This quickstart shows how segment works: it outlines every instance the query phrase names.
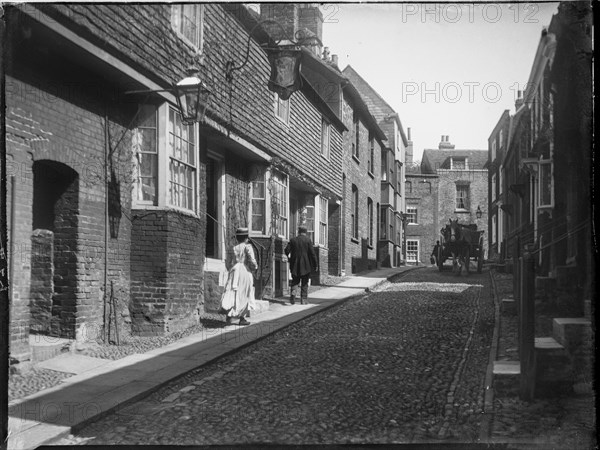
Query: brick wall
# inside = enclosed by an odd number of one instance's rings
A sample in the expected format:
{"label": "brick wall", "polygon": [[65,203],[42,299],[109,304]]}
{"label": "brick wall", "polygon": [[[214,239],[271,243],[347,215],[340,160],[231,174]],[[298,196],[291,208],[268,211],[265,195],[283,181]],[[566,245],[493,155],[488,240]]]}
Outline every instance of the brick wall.
{"label": "brick wall", "polygon": [[174,210],[161,210],[157,211],[133,210],[132,246],[131,251],[131,293],[132,327],[134,334],[144,336],[167,334],[184,329],[198,323],[203,299],[203,260],[205,241],[202,237],[205,224],[203,220]]}
{"label": "brick wall", "polygon": [[[207,114],[256,145],[290,161],[315,181],[341,196],[341,181],[338,175],[341,164],[341,149],[336,136],[330,164],[324,164],[314,156],[320,147],[320,113],[317,125],[314,107],[302,92],[292,95],[292,122],[295,114],[306,127],[286,126],[273,114],[273,93],[266,88],[270,70],[266,55],[254,40],[251,41],[249,58],[245,68],[235,72],[235,78],[231,86],[225,79],[225,64],[229,59],[241,63],[248,40],[248,34],[235,16],[244,16],[244,9],[237,5],[205,4],[205,10],[203,79],[212,90],[213,96]],[[103,49],[130,64],[145,75],[163,85],[180,81],[194,53],[177,35],[170,25],[170,5],[163,4],[129,5],[95,5],[59,4],[53,5],[40,5],[39,8],[60,22],[75,29],[84,37],[95,43],[100,43]],[[310,116],[305,116],[307,109],[313,111]],[[142,41],[147,45],[137,45]]]}
{"label": "brick wall", "polygon": [[[56,324],[53,331],[63,337],[74,338],[84,324],[90,324],[89,330],[102,328],[104,284],[104,222],[105,200],[104,176],[105,134],[105,113],[108,119],[109,134],[112,144],[112,162],[116,169],[114,177],[120,185],[119,201],[125,212],[130,205],[129,163],[131,156],[123,142],[117,146],[124,120],[117,104],[107,103],[103,93],[113,89],[107,83],[79,67],[75,68],[65,55],[55,53],[51,45],[43,40],[36,29],[32,29],[30,40],[20,40],[16,37],[7,44],[10,53],[19,45],[19,52],[14,53],[7,71],[6,95],[7,99],[7,175],[14,178],[16,186],[16,203],[7,207],[16,215],[16,229],[8,232],[13,238],[14,259],[13,298],[11,313],[11,336],[13,348],[27,345],[31,317],[30,304],[32,282],[31,273],[31,237],[34,229],[50,229],[54,234],[54,267],[52,309]],[[120,237],[109,240],[109,275],[116,287],[129,285],[129,267],[128,224],[125,218],[120,225]],[[94,336],[88,334],[83,338],[96,338],[97,331]]]}
{"label": "brick wall", "polygon": [[406,240],[419,240],[419,252],[417,260],[421,263],[428,264],[430,255],[436,240],[439,240],[439,231],[442,226],[440,223],[438,193],[438,178],[430,175],[428,176],[413,174],[406,174],[406,207],[415,207],[417,210],[417,224],[407,224],[406,229]]}
{"label": "brick wall", "polygon": [[[344,199],[345,247],[343,269],[347,273],[355,273],[374,267],[377,256],[377,234],[379,213],[376,208],[380,198],[381,147],[375,142],[373,173],[369,173],[368,162],[370,158],[369,131],[362,119],[359,123],[359,157],[355,158],[352,152],[352,145],[355,141],[354,124],[354,108],[350,100],[344,99],[343,110],[344,125],[350,130],[343,135],[344,162],[343,167],[346,176]],[[353,184],[358,189],[358,236],[354,239],[353,234],[351,216],[352,194]],[[373,209],[373,246],[367,243],[369,234],[368,205],[368,198],[372,199]]]}

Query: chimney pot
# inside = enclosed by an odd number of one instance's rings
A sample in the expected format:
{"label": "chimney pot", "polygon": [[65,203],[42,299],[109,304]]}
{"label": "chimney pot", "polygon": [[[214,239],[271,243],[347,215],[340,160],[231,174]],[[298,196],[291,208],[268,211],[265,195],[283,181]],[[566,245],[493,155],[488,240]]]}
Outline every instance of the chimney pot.
{"label": "chimney pot", "polygon": [[332,56],[332,63],[337,66],[338,64],[338,56],[339,55],[335,54],[333,55]]}

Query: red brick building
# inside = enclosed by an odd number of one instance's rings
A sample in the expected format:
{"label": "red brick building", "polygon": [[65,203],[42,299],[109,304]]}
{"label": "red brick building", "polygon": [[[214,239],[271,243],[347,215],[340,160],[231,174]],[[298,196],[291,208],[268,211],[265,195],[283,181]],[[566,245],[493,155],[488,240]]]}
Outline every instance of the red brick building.
{"label": "red brick building", "polygon": [[[225,252],[237,226],[249,226],[261,256],[256,292],[262,297],[284,293],[287,285],[287,266],[281,249],[298,223],[314,224],[315,240],[329,242],[340,222],[343,122],[308,82],[285,103],[266,88],[271,67],[259,44],[271,39],[257,23],[259,18],[244,6],[232,4],[148,4],[136,5],[36,4],[8,8],[8,58],[6,84],[9,196],[9,243],[12,293],[11,316],[11,354],[26,358],[29,332],[72,338],[79,334],[92,339],[108,326],[110,308],[114,306],[121,336],[171,333],[197,323],[202,312],[213,307],[219,295],[218,274],[224,267]],[[191,63],[200,64],[199,75],[213,93],[203,125],[183,125],[171,89]],[[226,80],[226,62],[242,63],[249,43],[248,63]],[[326,276],[329,266],[325,253],[321,256],[320,275]],[[152,90],[161,92],[127,95],[130,90]]]}

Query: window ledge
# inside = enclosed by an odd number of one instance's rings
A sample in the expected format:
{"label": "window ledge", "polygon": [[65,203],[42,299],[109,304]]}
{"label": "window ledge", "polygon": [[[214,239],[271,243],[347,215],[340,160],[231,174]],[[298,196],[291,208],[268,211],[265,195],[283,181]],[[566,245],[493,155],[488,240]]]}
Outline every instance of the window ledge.
{"label": "window ledge", "polygon": [[354,243],[359,244],[359,240],[357,238],[351,237],[350,241]]}
{"label": "window ledge", "polygon": [[375,177],[375,176],[369,169],[368,174],[373,180]]}
{"label": "window ledge", "polygon": [[373,250],[374,248],[375,247],[371,245],[367,245],[367,247],[368,249]]}
{"label": "window ledge", "polygon": [[456,209],[455,208],[454,213],[459,214],[470,214],[470,211],[466,209]]}
{"label": "window ledge", "polygon": [[353,153],[352,157],[359,165],[360,163],[360,162],[359,158],[355,155]]}

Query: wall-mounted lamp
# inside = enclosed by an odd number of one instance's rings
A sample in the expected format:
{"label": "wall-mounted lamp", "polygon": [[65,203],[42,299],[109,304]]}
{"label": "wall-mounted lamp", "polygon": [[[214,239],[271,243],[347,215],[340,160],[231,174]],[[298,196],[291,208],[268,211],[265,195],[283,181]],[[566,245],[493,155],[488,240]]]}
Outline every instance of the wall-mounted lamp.
{"label": "wall-mounted lamp", "polygon": [[479,204],[476,211],[476,217],[477,219],[481,219],[481,218],[483,214],[482,209],[481,211]]}
{"label": "wall-mounted lamp", "polygon": [[203,122],[210,99],[211,91],[198,76],[198,67],[192,66],[187,70],[188,76],[177,83],[171,89],[153,90],[137,90],[124,92],[127,94],[149,93],[160,92],[171,92],[175,94],[179,111],[184,125],[191,125],[196,122]]}
{"label": "wall-mounted lamp", "polygon": [[[295,36],[295,40],[282,38],[276,41],[276,47],[261,46],[266,51],[271,68],[271,72],[268,84],[268,89],[274,92],[283,100],[287,100],[291,94],[302,87],[300,68],[302,56],[301,46],[308,45],[322,44],[316,36],[306,36],[299,30]],[[272,24],[280,28],[283,36],[287,33],[279,22],[269,19],[258,22],[252,29],[249,34],[245,59],[241,64],[236,66],[233,60],[227,61],[226,66],[226,79],[231,83],[233,80],[234,72],[243,68],[248,62],[250,48],[250,44],[254,31],[259,27],[268,24]]]}

